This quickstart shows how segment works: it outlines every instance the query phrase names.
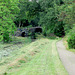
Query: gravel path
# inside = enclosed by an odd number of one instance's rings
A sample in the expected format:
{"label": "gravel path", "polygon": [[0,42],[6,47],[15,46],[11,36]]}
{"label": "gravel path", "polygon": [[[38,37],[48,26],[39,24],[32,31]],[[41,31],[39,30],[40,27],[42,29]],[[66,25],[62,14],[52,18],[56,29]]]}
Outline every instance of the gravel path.
{"label": "gravel path", "polygon": [[65,68],[69,74],[70,75],[75,75],[75,54],[66,50],[65,46],[63,44],[63,40],[62,40],[58,42],[57,42],[56,46],[57,44],[57,49],[61,60]]}

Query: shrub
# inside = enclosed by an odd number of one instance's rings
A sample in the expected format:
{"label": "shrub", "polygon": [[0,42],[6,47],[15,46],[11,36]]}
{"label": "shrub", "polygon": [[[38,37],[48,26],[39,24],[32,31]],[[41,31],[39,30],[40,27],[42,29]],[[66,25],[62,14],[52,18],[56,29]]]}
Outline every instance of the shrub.
{"label": "shrub", "polygon": [[6,32],[6,33],[3,34],[3,42],[6,43],[10,41],[11,39],[9,35],[10,34]]}
{"label": "shrub", "polygon": [[62,24],[57,26],[56,25],[54,32],[55,35],[61,37],[65,35],[65,33],[63,25]]}
{"label": "shrub", "polygon": [[70,32],[67,40],[69,48],[71,48],[75,49],[75,29],[74,31],[75,27],[73,30],[72,28],[72,32],[71,30]]}
{"label": "shrub", "polygon": [[36,39],[44,38],[45,36],[41,33],[36,33]]}
{"label": "shrub", "polygon": [[36,37],[35,32],[32,32],[31,35],[31,39],[36,39]]}

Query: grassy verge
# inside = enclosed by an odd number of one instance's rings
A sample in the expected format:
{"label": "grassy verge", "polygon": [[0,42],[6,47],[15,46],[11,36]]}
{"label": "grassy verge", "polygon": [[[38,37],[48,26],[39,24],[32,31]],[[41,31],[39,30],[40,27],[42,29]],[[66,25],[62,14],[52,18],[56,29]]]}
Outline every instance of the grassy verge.
{"label": "grassy verge", "polygon": [[10,61],[5,64],[1,66],[0,65],[0,69],[2,69],[2,71],[0,73],[2,72],[3,73],[7,73],[7,75],[68,75],[65,69],[60,60],[56,49],[56,45],[55,45],[57,40],[52,40],[46,39],[42,38],[44,39],[38,39],[37,41],[33,42],[32,43],[27,45],[27,46],[21,48],[20,51],[17,51],[13,53],[11,57],[10,57],[5,60],[9,60]]}
{"label": "grassy verge", "polygon": [[21,37],[13,37],[11,42],[7,43],[0,42],[0,50],[4,50],[5,48],[9,48],[13,46],[14,44],[14,46],[17,45],[21,45],[19,44],[23,45],[21,44],[25,45],[29,43],[31,43],[31,39],[30,38],[26,38],[25,36],[25,38]]}
{"label": "grassy verge", "polygon": [[[4,72],[8,70],[9,67],[7,66],[13,63],[12,62],[16,60],[17,57],[18,59],[19,55],[21,55],[23,52],[19,50],[23,47],[27,47],[26,46],[31,43],[31,39],[30,38],[16,37],[12,39],[14,40],[13,41],[9,43],[4,43],[0,42],[0,75],[3,75]],[[21,52],[22,52],[22,53],[21,54]],[[11,67],[10,66],[10,68],[11,68]]]}
{"label": "grassy verge", "polygon": [[67,50],[71,51],[71,52],[75,53],[75,49],[69,49],[67,40],[67,36],[66,35],[63,39],[64,44]]}

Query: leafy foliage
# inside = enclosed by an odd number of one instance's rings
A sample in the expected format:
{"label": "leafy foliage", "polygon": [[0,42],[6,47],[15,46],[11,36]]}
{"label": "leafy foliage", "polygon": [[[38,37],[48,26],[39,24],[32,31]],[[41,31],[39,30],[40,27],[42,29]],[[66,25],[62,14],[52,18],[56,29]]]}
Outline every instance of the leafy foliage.
{"label": "leafy foliage", "polygon": [[67,40],[69,48],[71,48],[75,49],[75,26],[73,29],[72,28],[68,34],[68,39]]}
{"label": "leafy foliage", "polygon": [[14,31],[15,27],[14,21],[15,17],[16,15],[17,17],[18,10],[19,10],[16,3],[17,0],[16,1],[14,0],[15,1],[10,0],[12,1],[8,0],[3,0],[5,1],[0,1],[0,39],[4,41],[4,42],[8,42],[10,39],[10,34]]}
{"label": "leafy foliage", "polygon": [[63,5],[62,6],[58,6],[58,12],[59,10],[58,19],[59,21],[63,21],[65,23],[64,28],[66,33],[68,33],[70,29],[74,28],[73,27],[73,24],[75,24],[75,2],[74,4],[71,0],[71,4],[66,4],[70,1],[67,2]]}
{"label": "leafy foliage", "polygon": [[[17,27],[22,27],[31,26],[29,27],[41,26],[43,29],[43,34],[46,36],[51,34],[49,33],[53,33],[58,36],[61,37],[66,34],[66,35],[70,35],[69,36],[72,40],[73,36],[72,39],[70,36],[72,35],[68,34],[70,31],[70,30],[74,30],[75,18],[75,1],[73,0],[30,0],[32,1],[26,0],[2,0],[4,1],[0,0],[0,38],[2,41],[3,39],[5,43],[6,42],[11,41],[10,35],[12,34],[10,33],[13,33],[16,27],[15,28],[15,23]],[[33,32],[32,36],[34,36],[31,38],[35,38],[35,34]]]}
{"label": "leafy foliage", "polygon": [[24,26],[29,26],[29,24],[33,25],[34,27],[34,24],[37,25],[39,13],[40,9],[40,5],[35,1],[23,0],[19,0],[19,4],[20,12],[18,15],[17,19],[15,19],[15,21],[18,27],[23,27],[21,26],[26,27]]}
{"label": "leafy foliage", "polygon": [[41,27],[42,26],[45,34],[45,31],[48,35],[49,33],[54,31],[54,26],[55,28],[56,19],[55,21],[56,17],[55,12],[53,8],[49,8],[45,11],[47,12],[44,12],[40,13],[40,17],[41,15],[39,23]]}

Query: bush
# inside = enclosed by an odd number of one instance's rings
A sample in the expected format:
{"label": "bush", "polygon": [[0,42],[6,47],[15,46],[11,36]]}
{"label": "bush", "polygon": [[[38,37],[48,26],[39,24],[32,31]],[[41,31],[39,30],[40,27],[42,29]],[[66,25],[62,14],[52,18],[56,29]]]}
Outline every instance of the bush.
{"label": "bush", "polygon": [[36,39],[44,38],[45,36],[41,33],[36,33]]}
{"label": "bush", "polygon": [[31,39],[36,39],[36,37],[35,32],[32,32],[31,35]]}
{"label": "bush", "polygon": [[6,33],[3,34],[3,42],[6,43],[10,41],[11,41],[11,39],[9,35],[10,34],[6,32]]}
{"label": "bush", "polygon": [[61,37],[65,35],[65,33],[63,25],[62,24],[57,26],[56,25],[54,32],[55,35]]}
{"label": "bush", "polygon": [[69,34],[69,35],[67,40],[69,48],[75,49],[75,34],[74,30],[75,32],[74,28]]}

